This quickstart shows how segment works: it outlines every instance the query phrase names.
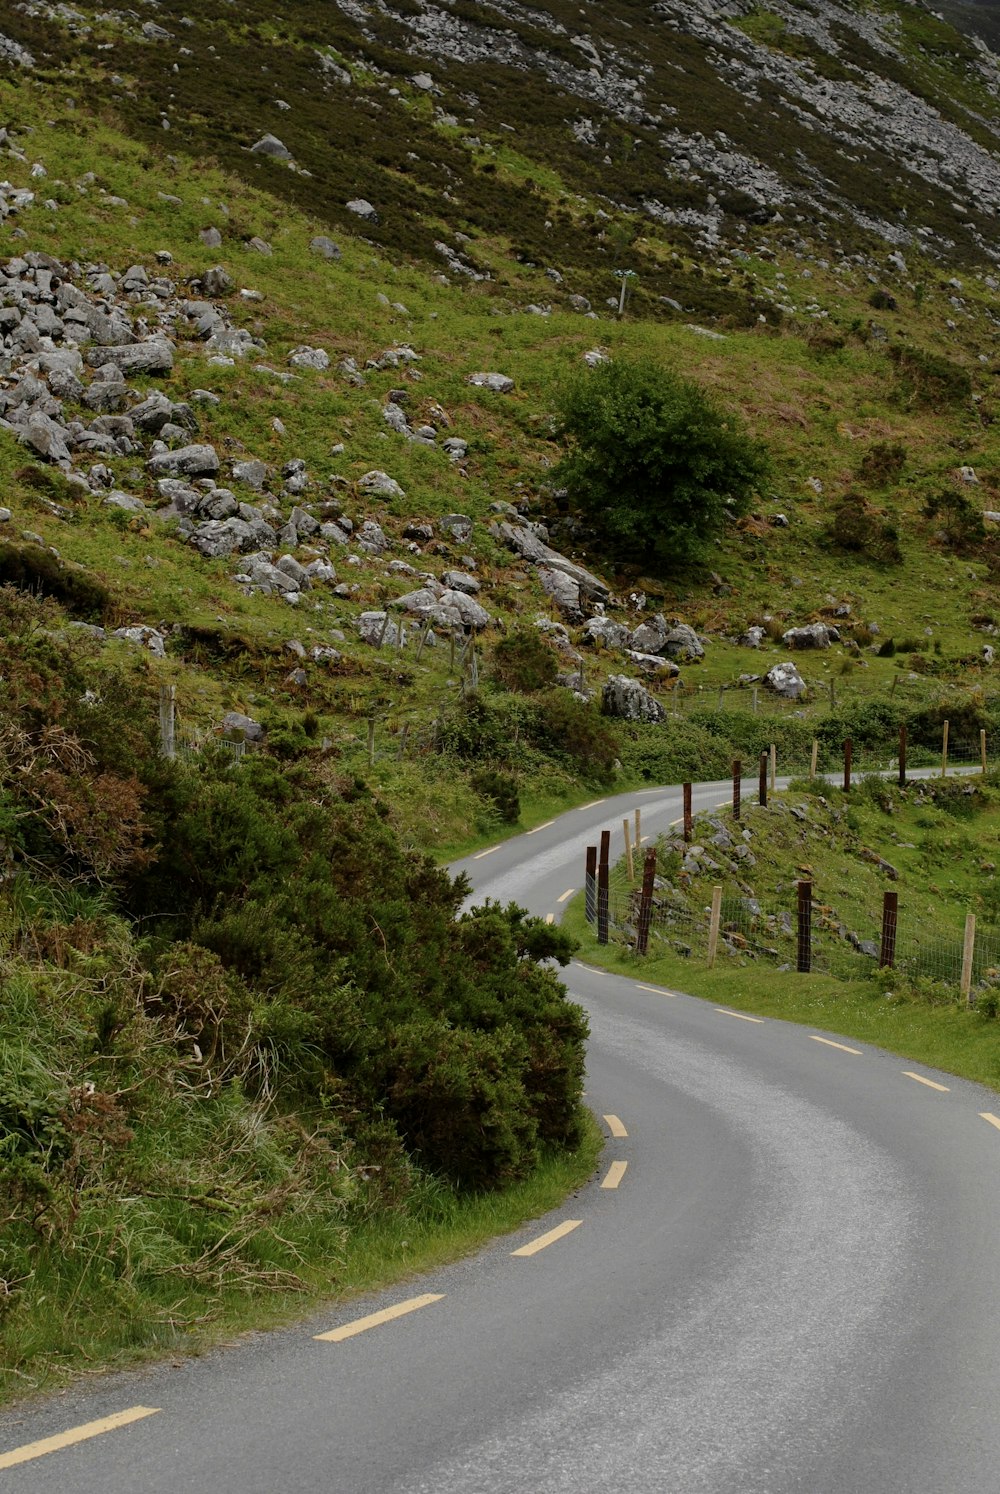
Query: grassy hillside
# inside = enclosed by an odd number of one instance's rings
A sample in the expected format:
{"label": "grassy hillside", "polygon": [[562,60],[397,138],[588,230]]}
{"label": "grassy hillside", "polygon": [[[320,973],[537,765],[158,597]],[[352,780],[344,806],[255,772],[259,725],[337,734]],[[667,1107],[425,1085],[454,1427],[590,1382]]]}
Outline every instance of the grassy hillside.
{"label": "grassy hillside", "polygon": [[[454,924],[462,892],[433,863],[609,786],[717,774],[775,740],[783,761],[806,761],[811,738],[881,751],[904,720],[915,746],[994,733],[1000,466],[994,214],[1000,198],[996,59],[922,9],[777,6],[709,23],[669,7],[563,7],[452,4],[442,32],[425,5],[240,7],[193,0],[186,18],[25,4],[0,21],[0,566],[4,1032],[0,1073],[0,1171],[15,1207],[1,1226],[0,1308],[13,1383],[36,1384],[99,1319],[112,1327],[92,1352],[119,1354],[190,1341],[200,1320],[243,1321],[238,1302],[331,1285],[319,1261],[344,1257],[335,1285],[377,1277],[366,1250],[403,1269],[401,1238],[455,1229],[466,1241],[585,1174],[594,1146],[579,1113],[583,1020],[542,961],[570,944],[510,909]],[[583,525],[555,481],[563,391],[603,358],[665,366],[694,381],[768,446],[773,476],[698,566],[616,565],[597,524]],[[633,642],[659,616],[695,629],[705,654],[672,667]],[[605,680],[642,677],[662,723],[626,722],[601,712]],[[795,703],[776,701],[761,676],[793,656],[806,685]],[[820,620],[840,630],[831,647],[791,654],[784,632]],[[176,755],[160,733],[173,692]]]}

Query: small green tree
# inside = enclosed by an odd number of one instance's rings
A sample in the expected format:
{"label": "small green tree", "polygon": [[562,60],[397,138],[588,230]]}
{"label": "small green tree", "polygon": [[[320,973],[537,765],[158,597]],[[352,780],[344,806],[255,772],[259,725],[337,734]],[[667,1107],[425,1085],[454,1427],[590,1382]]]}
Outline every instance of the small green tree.
{"label": "small green tree", "polygon": [[562,395],[559,432],[568,443],[568,451],[553,473],[556,481],[565,486],[573,504],[598,527],[602,540],[622,559],[639,559],[668,572],[704,555],[707,543],[720,533],[728,517],[746,512],[752,495],[771,469],[766,448],[747,433],[740,420],[717,405],[697,384],[655,364],[621,361],[602,364],[574,382]]}

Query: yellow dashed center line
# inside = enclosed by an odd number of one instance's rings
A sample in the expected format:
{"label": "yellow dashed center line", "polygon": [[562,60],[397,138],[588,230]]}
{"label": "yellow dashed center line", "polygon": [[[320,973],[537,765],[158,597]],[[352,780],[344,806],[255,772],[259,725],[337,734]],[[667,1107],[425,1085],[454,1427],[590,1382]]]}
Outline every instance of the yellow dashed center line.
{"label": "yellow dashed center line", "polygon": [[915,1072],[907,1071],[903,1071],[904,1076],[912,1079],[919,1083],[937,1091],[946,1093],[950,1092],[948,1087],[927,1078]]}
{"label": "yellow dashed center line", "polygon": [[554,914],[550,912],[545,917],[545,922],[548,926],[554,923]]}
{"label": "yellow dashed center line", "polygon": [[637,989],[667,997],[674,998],[679,994],[673,991],[639,983],[636,984]]}
{"label": "yellow dashed center line", "polygon": [[7,1469],[69,1447],[158,1413],[160,1408],[135,1406],[126,1410],[76,1427],[59,1434],[24,1445],[0,1455],[0,1470]]}
{"label": "yellow dashed center line", "polygon": [[444,1294],[424,1294],[371,1314],[314,1337],[319,1341],[330,1342],[340,1342],[416,1311],[441,1300]]}
{"label": "yellow dashed center line", "polygon": [[473,855],[472,859],[477,860],[482,859],[494,853],[502,847],[498,845]]}
{"label": "yellow dashed center line", "polygon": [[616,1161],[611,1164],[607,1173],[600,1185],[602,1189],[617,1189],[622,1181],[628,1165],[626,1161]]}
{"label": "yellow dashed center line", "polygon": [[600,805],[607,801],[603,798],[578,807],[581,812]]}
{"label": "yellow dashed center line", "polygon": [[814,1034],[809,1036],[815,1041],[844,1052],[858,1056],[863,1056],[863,1051]]}
{"label": "yellow dashed center line", "polygon": [[583,1220],[567,1220],[552,1230],[523,1246],[511,1252],[512,1256],[519,1257],[530,1257],[541,1251],[560,1240],[580,1226]]}
{"label": "yellow dashed center line", "polygon": [[980,1117],[998,1129],[1000,1129],[1000,1117],[988,1112],[980,1113]]}
{"label": "yellow dashed center line", "polygon": [[716,1012],[745,1021],[762,1025],[765,1020],[742,1013],[723,1008],[715,1008]]}
{"label": "yellow dashed center line", "polygon": [[561,904],[568,900],[573,894],[575,892],[575,888],[570,888],[556,900],[560,904]]}
{"label": "yellow dashed center line", "polygon": [[608,976],[612,973],[599,967],[594,967],[579,961],[574,960],[573,964],[589,973],[596,974],[602,976]]}
{"label": "yellow dashed center line", "polygon": [[524,833],[527,835],[532,835],[553,825],[556,821],[550,820],[533,828],[533,829]]}
{"label": "yellow dashed center line", "polygon": [[627,1138],[628,1134],[627,1130],[618,1116],[614,1114],[605,1114],[603,1118],[612,1136],[617,1139],[622,1139]]}

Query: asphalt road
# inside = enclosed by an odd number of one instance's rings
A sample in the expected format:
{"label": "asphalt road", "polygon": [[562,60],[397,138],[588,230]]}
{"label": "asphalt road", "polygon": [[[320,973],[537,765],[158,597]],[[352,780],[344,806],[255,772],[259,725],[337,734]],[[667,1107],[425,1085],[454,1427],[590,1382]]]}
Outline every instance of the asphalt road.
{"label": "asphalt road", "polygon": [[[609,1136],[599,1178],[554,1214],[456,1265],[300,1325],[192,1360],[115,1376],[0,1415],[0,1490],[94,1494],[238,1494],[593,1494],[610,1490],[686,1494],[994,1494],[1000,1487],[1000,1356],[995,1255],[1000,1229],[1000,1118],[1000,1096],[827,1033],[755,1018],[571,964],[567,984],[592,1017],[587,1099]],[[639,803],[651,834],[680,814],[678,790],[601,801],[465,862],[477,892],[558,916],[562,895],[581,884],[585,845]],[[368,1314],[403,1307],[399,1315],[334,1339],[314,1336],[353,1328]],[[696,809],[724,800],[726,785],[696,787]],[[555,1233],[534,1254],[512,1254]]]}

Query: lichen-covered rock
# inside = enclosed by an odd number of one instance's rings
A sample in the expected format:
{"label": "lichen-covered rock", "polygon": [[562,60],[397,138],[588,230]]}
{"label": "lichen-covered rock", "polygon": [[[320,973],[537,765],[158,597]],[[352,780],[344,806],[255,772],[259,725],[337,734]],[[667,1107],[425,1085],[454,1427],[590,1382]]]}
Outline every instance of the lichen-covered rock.
{"label": "lichen-covered rock", "polygon": [[780,696],[789,699],[798,699],[804,692],[807,687],[793,662],[786,661],[773,666],[764,677],[765,685]]}
{"label": "lichen-covered rock", "polygon": [[660,704],[639,681],[623,675],[615,675],[608,678],[602,690],[602,710],[605,715],[631,721],[658,723],[664,719],[666,713]]}

